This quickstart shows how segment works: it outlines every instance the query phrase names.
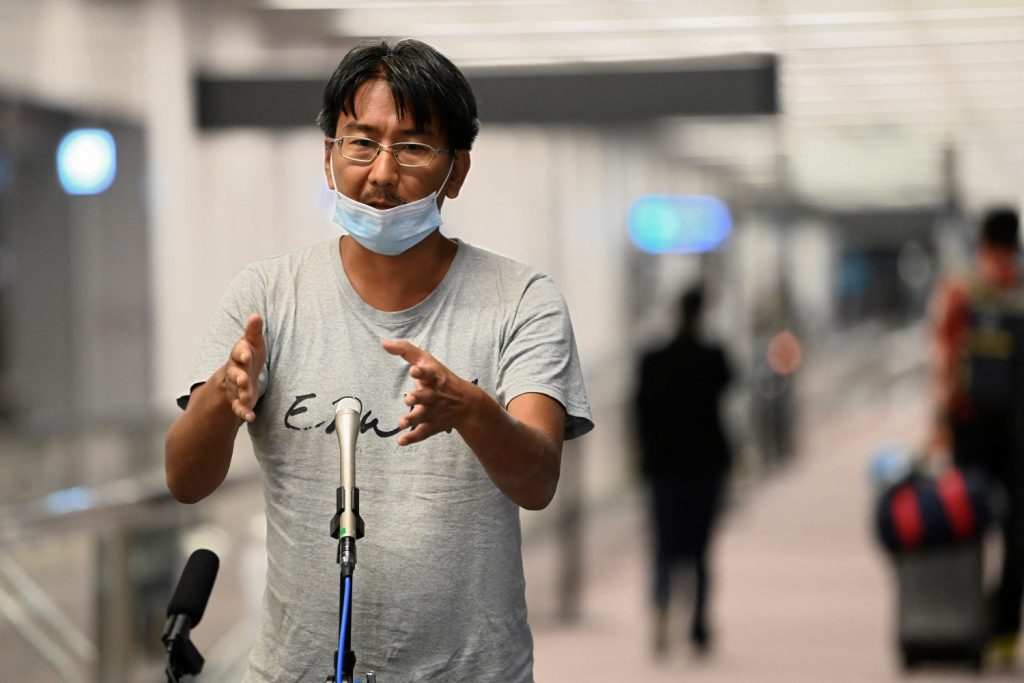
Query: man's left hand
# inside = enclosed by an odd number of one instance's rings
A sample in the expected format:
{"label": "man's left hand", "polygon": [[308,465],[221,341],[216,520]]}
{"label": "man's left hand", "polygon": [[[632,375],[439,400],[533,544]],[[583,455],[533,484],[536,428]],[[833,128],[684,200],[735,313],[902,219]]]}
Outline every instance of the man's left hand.
{"label": "man's left hand", "polygon": [[406,341],[385,340],[381,343],[387,352],[400,357],[410,364],[409,376],[415,381],[415,389],[404,396],[404,403],[412,409],[398,421],[398,427],[404,430],[397,440],[402,446],[420,442],[440,432],[458,428],[460,422],[469,412],[479,389],[450,370],[426,351]]}

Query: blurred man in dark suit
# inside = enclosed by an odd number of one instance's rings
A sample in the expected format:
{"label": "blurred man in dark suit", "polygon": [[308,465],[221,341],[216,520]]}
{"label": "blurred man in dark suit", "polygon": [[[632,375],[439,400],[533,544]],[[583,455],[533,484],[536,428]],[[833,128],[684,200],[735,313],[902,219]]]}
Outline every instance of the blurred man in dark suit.
{"label": "blurred man in dark suit", "polygon": [[708,651],[711,641],[707,612],[709,586],[708,547],[731,462],[731,451],[721,418],[720,401],[732,377],[724,349],[701,340],[701,323],[704,297],[700,287],[687,291],[679,300],[680,324],[676,335],[666,347],[643,356],[635,407],[642,451],[642,470],[651,494],[654,549],[652,597],[655,611],[655,653],[662,656],[667,650],[668,609],[673,575],[680,566],[691,565],[695,574],[695,594],[689,639],[700,654]]}

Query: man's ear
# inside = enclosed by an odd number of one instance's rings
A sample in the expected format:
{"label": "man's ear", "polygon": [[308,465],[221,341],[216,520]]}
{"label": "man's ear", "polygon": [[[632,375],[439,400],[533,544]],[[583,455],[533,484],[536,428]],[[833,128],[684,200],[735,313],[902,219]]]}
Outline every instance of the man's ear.
{"label": "man's ear", "polygon": [[332,154],[333,146],[334,144],[330,138],[324,137],[324,171],[328,187],[333,190],[337,190],[334,183],[334,179],[331,168]]}
{"label": "man's ear", "polygon": [[458,150],[453,153],[454,159],[454,164],[449,178],[444,190],[444,197],[452,199],[457,198],[468,173],[471,163],[470,158],[470,154],[468,150]]}

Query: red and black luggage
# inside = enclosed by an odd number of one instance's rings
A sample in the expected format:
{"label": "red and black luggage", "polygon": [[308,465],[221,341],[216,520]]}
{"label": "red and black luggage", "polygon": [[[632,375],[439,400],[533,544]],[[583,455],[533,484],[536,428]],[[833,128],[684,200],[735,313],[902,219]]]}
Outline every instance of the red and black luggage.
{"label": "red and black luggage", "polygon": [[875,520],[878,537],[893,559],[897,590],[896,625],[898,648],[904,665],[909,668],[931,661],[963,661],[980,671],[983,664],[985,645],[989,636],[989,618],[983,582],[983,538],[992,516],[988,500],[988,482],[981,473],[949,467],[937,474],[928,474],[915,469],[908,477],[885,490],[879,497]]}

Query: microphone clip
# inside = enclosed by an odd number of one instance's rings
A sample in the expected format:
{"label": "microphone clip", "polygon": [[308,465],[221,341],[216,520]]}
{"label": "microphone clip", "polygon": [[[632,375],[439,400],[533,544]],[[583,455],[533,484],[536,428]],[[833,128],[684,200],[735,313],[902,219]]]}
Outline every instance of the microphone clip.
{"label": "microphone clip", "polygon": [[177,614],[169,617],[161,638],[166,648],[167,658],[165,672],[168,683],[179,683],[186,675],[196,676],[201,672],[205,662],[203,657],[190,639],[191,619],[187,615]]}
{"label": "microphone clip", "polygon": [[357,540],[361,538],[365,535],[365,527],[364,522],[359,512],[359,488],[353,488],[352,499],[352,511],[356,520],[356,527],[354,531],[340,527],[342,514],[347,511],[346,502],[346,492],[345,487],[339,486],[336,490],[337,511],[330,523],[330,534],[332,538],[339,539],[339,537],[352,536]]}
{"label": "microphone clip", "polygon": [[337,512],[330,521],[330,533],[331,537],[339,540],[337,561],[342,567],[342,576],[351,576],[356,565],[355,541],[365,535],[365,527],[364,522],[359,512],[359,489],[353,487],[351,498],[351,513],[355,520],[355,529],[349,529],[341,526],[342,517],[347,511],[347,499],[345,487],[339,486],[336,491]]}

